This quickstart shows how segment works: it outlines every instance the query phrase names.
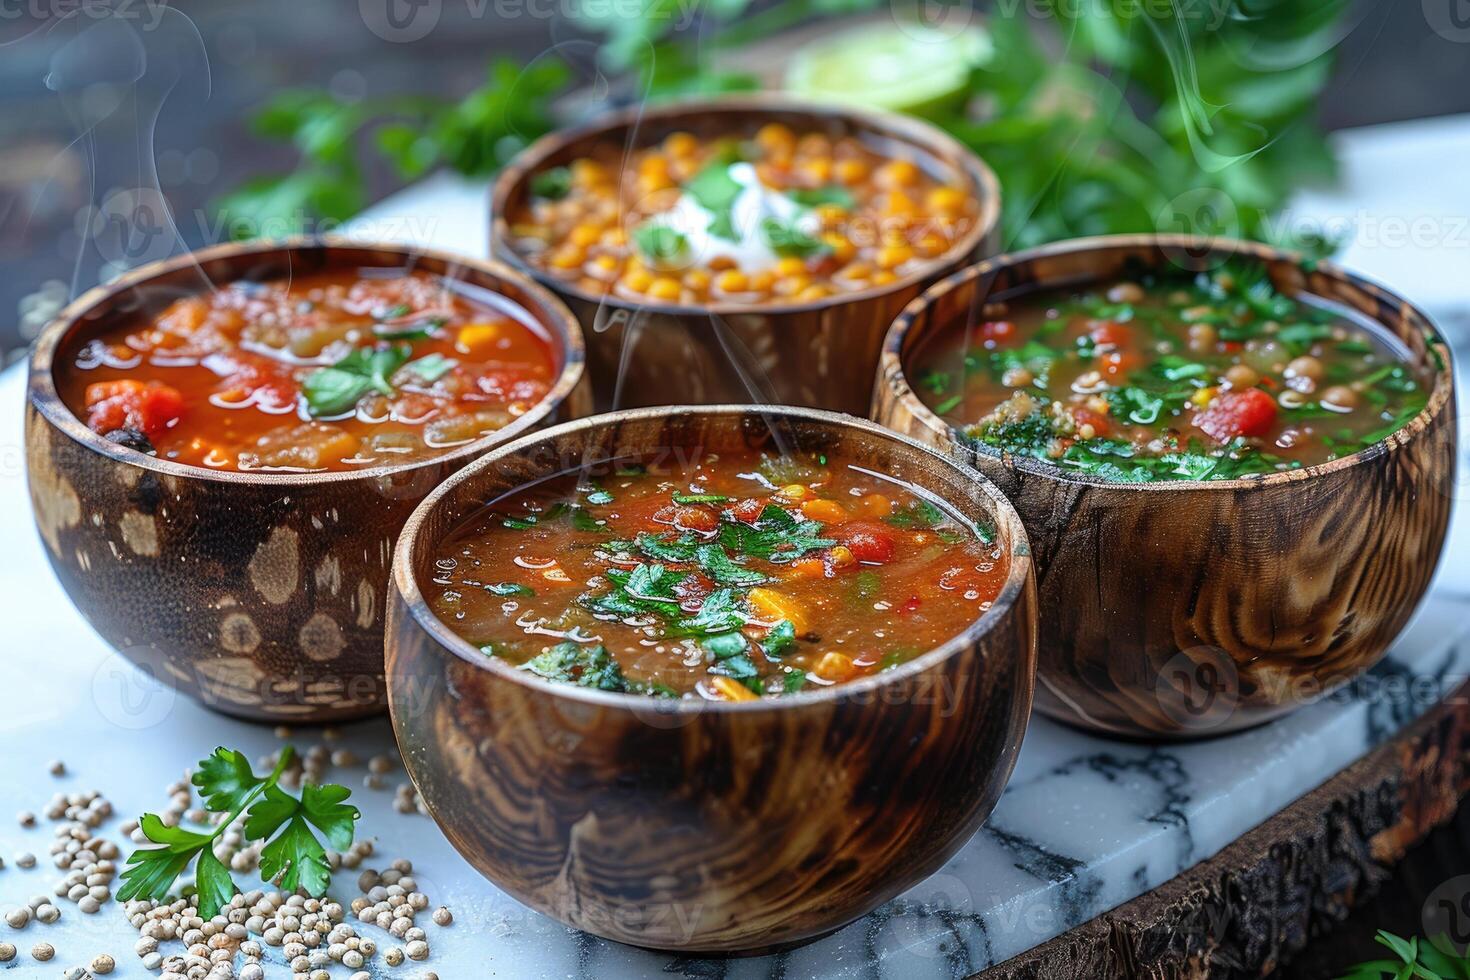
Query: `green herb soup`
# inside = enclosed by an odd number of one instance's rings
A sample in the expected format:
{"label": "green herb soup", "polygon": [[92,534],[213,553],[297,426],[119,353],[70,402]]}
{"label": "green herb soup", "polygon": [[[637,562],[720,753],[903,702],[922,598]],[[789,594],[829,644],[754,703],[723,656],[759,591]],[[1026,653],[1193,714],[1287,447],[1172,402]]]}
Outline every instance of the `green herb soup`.
{"label": "green herb soup", "polygon": [[1049,461],[1065,469],[1110,481],[1220,480],[1316,465],[1370,447],[1404,425],[1427,404],[1426,386],[1401,346],[1381,329],[1318,301],[1301,301],[1276,291],[1263,266],[1238,263],[1195,276],[1150,275],[1098,284],[1084,292],[1055,290],[988,304],[974,322],[938,332],[917,350],[911,362],[910,383],[926,405],[978,444]]}

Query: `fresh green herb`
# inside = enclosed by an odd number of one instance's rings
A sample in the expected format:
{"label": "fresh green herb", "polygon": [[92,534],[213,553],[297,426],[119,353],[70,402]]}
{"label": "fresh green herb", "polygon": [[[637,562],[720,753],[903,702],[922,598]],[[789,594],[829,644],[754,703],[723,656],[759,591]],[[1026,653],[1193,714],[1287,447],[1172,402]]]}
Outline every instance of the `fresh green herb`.
{"label": "fresh green herb", "polygon": [[1334,346],[1337,351],[1342,353],[1362,355],[1370,355],[1375,353],[1373,346],[1369,343],[1365,341],[1350,340],[1339,342]]}
{"label": "fresh green herb", "polygon": [[428,317],[420,321],[401,325],[378,324],[373,327],[374,337],[385,340],[413,340],[429,338],[447,322],[443,317]]}
{"label": "fresh green herb", "polygon": [[711,235],[733,241],[738,240],[739,234],[733,223],[733,205],[744,188],[729,173],[730,161],[722,156],[705,167],[684,186],[684,191],[701,207],[712,213],[713,218],[707,230]]}
{"label": "fresh green herb", "polygon": [[989,358],[992,373],[998,378],[1003,378],[1008,371],[1020,369],[1024,369],[1032,374],[1036,385],[1043,388],[1047,386],[1050,369],[1061,355],[1059,351],[1033,339],[1028,341],[1019,348],[1008,348],[991,352]]}
{"label": "fresh green herb", "polygon": [[920,499],[910,501],[906,506],[897,510],[884,519],[886,523],[899,528],[917,530],[928,530],[947,522],[948,518],[944,511],[932,502]]}
{"label": "fresh green herb", "polygon": [[845,210],[852,210],[856,205],[856,200],[852,193],[844,187],[837,185],[829,185],[819,188],[800,188],[789,192],[788,196],[797,203],[807,207],[827,206],[836,206]]}
{"label": "fresh green herb", "polygon": [[214,841],[242,815],[246,816],[243,834],[247,840],[263,842],[259,863],[262,879],[288,891],[304,890],[316,897],[324,896],[331,873],[325,848],[316,835],[319,831],[334,849],[342,852],[351,846],[359,811],[344,802],[351,792],[340,785],[304,784],[299,800],[279,788],[278,782],[295,755],[287,745],[269,776],[257,777],[243,753],[222,747],[200,762],[192,779],[208,812],[224,815],[207,834],[167,825],[157,814],[145,813],[138,823],[146,839],[162,847],[137,849],[129,856],[117,897],[122,902],[138,899],[164,901],[178,876],[193,862],[199,914],[210,918],[219,913],[238,890],[227,869],[213,853]]}
{"label": "fresh green herb", "polygon": [[1330,338],[1333,331],[1331,325],[1312,323],[1294,323],[1279,330],[1276,336],[1279,341],[1285,344],[1296,354],[1304,354],[1316,343]]}
{"label": "fresh green herb", "polygon": [[572,525],[575,530],[584,532],[603,533],[611,533],[605,523],[598,520],[584,508],[579,506],[573,506],[570,510]]}
{"label": "fresh green herb", "polygon": [[534,590],[522,584],[509,582],[487,584],[483,587],[486,591],[498,596],[535,596]]}
{"label": "fresh green herb", "polygon": [[1105,397],[1114,416],[1126,418],[1137,425],[1149,425],[1156,422],[1164,408],[1164,399],[1139,388],[1130,386],[1107,391]]}
{"label": "fresh green herb", "polygon": [[695,614],[678,618],[669,626],[668,633],[673,636],[705,636],[737,630],[746,623],[746,617],[741,608],[741,599],[733,589],[718,589],[707,596]]}
{"label": "fresh green herb", "polygon": [[919,380],[919,385],[936,395],[942,395],[948,388],[951,381],[951,374],[944,372],[929,370]]}
{"label": "fresh green herb", "polygon": [[353,408],[362,397],[373,390],[391,398],[395,391],[389,380],[393,373],[407,361],[412,350],[406,345],[398,345],[382,350],[355,349],[332,366],[316,369],[305,377],[302,386],[309,413],[316,417],[339,415]]}
{"label": "fresh green herb", "polygon": [[547,680],[609,691],[627,691],[627,685],[620,666],[603,645],[587,647],[572,641],[566,641],[549,648],[519,667]]}
{"label": "fresh green herb", "polygon": [[716,663],[708,669],[710,673],[727,676],[744,681],[758,677],[759,672],[749,655],[749,642],[744,635],[738,632],[729,632],[708,637],[703,644],[705,649]]}
{"label": "fresh green herb", "polygon": [[604,576],[615,586],[607,592],[597,595],[585,594],[578,600],[592,612],[624,618],[654,614],[669,620],[679,617],[682,613],[673,589],[688,573],[670,570],[661,564],[648,564],[640,563],[631,570],[609,569]]}
{"label": "fresh green herb", "polygon": [[732,553],[752,555],[780,563],[792,561],[810,551],[823,549],[836,544],[836,539],[820,537],[822,525],[817,521],[799,520],[783,508],[773,505],[766,505],[753,526],[738,522],[728,522],[721,525],[719,542]]}
{"label": "fresh green herb", "polygon": [[691,562],[695,560],[700,546],[699,540],[694,534],[686,532],[675,536],[650,532],[641,532],[636,536],[635,547],[646,556],[656,561],[672,563]]}
{"label": "fresh green herb", "polygon": [[1405,939],[1389,932],[1380,930],[1375,937],[1377,942],[1389,949],[1396,958],[1392,960],[1381,960],[1363,963],[1352,968],[1339,980],[1382,980],[1386,977],[1395,980],[1470,980],[1470,959],[1447,953],[1433,943],[1415,938]]}
{"label": "fresh green herb", "polygon": [[774,217],[767,216],[760,221],[759,229],[763,240],[777,255],[805,259],[830,253],[830,246],[803,230],[794,222],[786,222]]}
{"label": "fresh green herb", "polygon": [[586,498],[587,503],[594,505],[605,505],[613,503],[615,498],[613,494],[602,488],[594,487],[587,493]]}
{"label": "fresh green herb", "polygon": [[741,588],[749,588],[768,581],[768,577],[759,572],[742,566],[734,562],[727,554],[721,545],[713,543],[700,546],[696,553],[696,559],[704,572],[715,582],[720,585]]}
{"label": "fresh green herb", "polygon": [[784,694],[795,694],[805,686],[807,679],[806,673],[798,669],[791,669],[783,675],[782,690]]}
{"label": "fresh green herb", "polygon": [[935,412],[940,415],[944,415],[959,407],[963,401],[963,396],[959,395],[955,395],[941,402],[935,406]]}
{"label": "fresh green herb", "polygon": [[688,244],[686,236],[668,225],[652,222],[647,222],[634,229],[633,240],[636,247],[645,257],[656,262],[670,262],[678,259],[685,251]]}
{"label": "fresh green herb", "polygon": [[458,365],[458,361],[444,356],[438,353],[432,353],[404,365],[404,370],[411,372],[424,382],[431,384],[452,370]]}
{"label": "fresh green herb", "polygon": [[528,530],[544,522],[556,519],[562,516],[569,510],[565,502],[557,501],[541,512],[531,512],[519,517],[508,516],[501,519],[501,523],[504,528],[514,530]]}
{"label": "fresh green herb", "polygon": [[787,620],[781,620],[769,630],[762,644],[762,649],[767,659],[778,659],[787,654],[796,643],[796,638],[794,624]]}
{"label": "fresh green herb", "polygon": [[671,495],[674,502],[682,505],[705,504],[719,504],[727,502],[730,498],[724,495],[703,493],[697,494],[688,494],[676,491]]}
{"label": "fresh green herb", "polygon": [[542,171],[532,176],[529,187],[535,197],[547,200],[561,200],[570,193],[572,186],[572,177],[570,169],[564,166],[559,166]]}

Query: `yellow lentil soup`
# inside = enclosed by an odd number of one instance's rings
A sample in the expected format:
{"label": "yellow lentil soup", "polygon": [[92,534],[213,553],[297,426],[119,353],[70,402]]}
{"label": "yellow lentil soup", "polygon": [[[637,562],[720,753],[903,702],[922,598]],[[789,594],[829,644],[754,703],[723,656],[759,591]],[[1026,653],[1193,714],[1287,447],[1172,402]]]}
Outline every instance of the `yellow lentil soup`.
{"label": "yellow lentil soup", "polygon": [[573,160],[531,174],[528,197],[509,214],[511,247],[533,266],[591,294],[610,294],[630,301],[680,305],[751,305],[814,301],[893,283],[943,256],[975,227],[980,211],[961,174],[909,150],[856,135],[823,131],[798,131],[781,123],[770,123],[750,131],[707,140],[678,131],[631,154],[612,140]]}

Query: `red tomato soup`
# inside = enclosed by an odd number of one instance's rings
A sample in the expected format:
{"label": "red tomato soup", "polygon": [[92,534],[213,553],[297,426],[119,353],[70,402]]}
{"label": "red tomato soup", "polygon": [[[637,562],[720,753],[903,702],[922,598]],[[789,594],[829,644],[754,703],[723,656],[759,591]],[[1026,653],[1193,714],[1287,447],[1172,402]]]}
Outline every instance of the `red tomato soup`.
{"label": "red tomato soup", "polygon": [[910,487],[838,459],[734,453],[705,456],[691,466],[636,465],[550,480],[500,499],[472,517],[440,546],[428,601],[441,620],[484,652],[550,681],[652,696],[743,700],[820,688],[889,670],[957,635],[989,609],[1005,583],[1009,567],[990,527],[974,527]]}
{"label": "red tomato soup", "polygon": [[275,282],[237,282],[174,302],[155,317],[116,329],[86,343],[57,379],[62,399],[91,429],[118,443],[161,458],[210,469],[290,472],[350,469],[422,461],[503,428],[546,396],[557,379],[557,357],[549,338],[528,312],[499,294],[425,273],[371,268],[327,272]]}

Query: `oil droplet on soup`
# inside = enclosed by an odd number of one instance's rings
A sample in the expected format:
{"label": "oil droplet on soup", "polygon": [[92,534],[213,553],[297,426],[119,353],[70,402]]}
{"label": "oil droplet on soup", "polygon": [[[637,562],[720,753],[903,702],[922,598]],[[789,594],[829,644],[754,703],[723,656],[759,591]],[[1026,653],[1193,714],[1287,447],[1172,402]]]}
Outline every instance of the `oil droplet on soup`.
{"label": "oil droplet on soup", "polygon": [[712,454],[678,468],[653,462],[562,477],[526,488],[474,515],[440,546],[430,606],[454,631],[483,651],[547,680],[635,694],[732,700],[781,695],[836,684],[889,670],[957,636],[991,607],[1010,569],[991,527],[974,527],[908,486],[827,457]]}

